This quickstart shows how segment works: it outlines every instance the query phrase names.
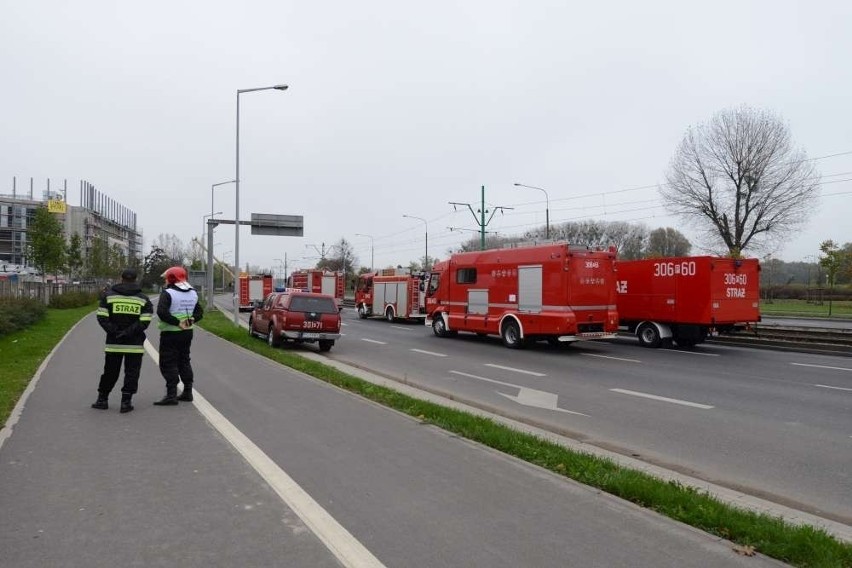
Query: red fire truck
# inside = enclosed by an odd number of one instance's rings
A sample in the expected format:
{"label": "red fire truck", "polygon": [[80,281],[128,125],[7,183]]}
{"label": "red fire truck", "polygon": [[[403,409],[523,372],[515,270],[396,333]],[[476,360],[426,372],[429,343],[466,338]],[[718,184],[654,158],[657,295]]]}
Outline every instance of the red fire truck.
{"label": "red fire truck", "polygon": [[617,306],[621,326],[636,334],[642,346],[657,347],[675,342],[679,346],[691,347],[704,341],[709,333],[727,331],[760,321],[759,302],[759,261],[755,259],[737,259],[706,256],[651,259],[617,262]]}
{"label": "red fire truck", "polygon": [[239,277],[239,310],[244,311],[251,310],[269,294],[273,289],[273,279],[271,274],[262,274],[250,275],[246,273],[241,273]]}
{"label": "red fire truck", "polygon": [[425,274],[411,274],[408,269],[384,269],[377,272],[372,272],[361,275],[355,297],[355,302],[359,317],[363,319],[370,317],[383,317],[389,321],[396,319],[408,319],[425,318],[425,297],[424,288]]}
{"label": "red fire truck", "polygon": [[429,278],[426,301],[427,321],[437,336],[444,337],[462,331],[486,335],[499,335],[504,345],[510,348],[518,348],[531,341],[545,340],[554,345],[589,339],[613,338],[618,328],[615,292],[614,251],[602,251],[560,243],[511,249],[502,249],[454,254],[448,260],[436,263]]}
{"label": "red fire truck", "polygon": [[287,288],[301,290],[314,293],[319,293],[329,295],[335,298],[339,308],[342,305],[345,288],[343,271],[330,271],[318,269],[310,269],[296,271],[290,274],[287,279]]}

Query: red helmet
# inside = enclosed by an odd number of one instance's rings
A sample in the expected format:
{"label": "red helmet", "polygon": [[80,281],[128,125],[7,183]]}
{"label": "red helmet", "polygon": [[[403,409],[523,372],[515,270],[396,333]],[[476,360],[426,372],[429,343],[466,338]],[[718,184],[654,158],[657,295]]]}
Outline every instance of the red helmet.
{"label": "red helmet", "polygon": [[175,266],[168,269],[163,273],[161,275],[167,285],[175,284],[180,282],[184,282],[188,279],[186,270],[180,266]]}

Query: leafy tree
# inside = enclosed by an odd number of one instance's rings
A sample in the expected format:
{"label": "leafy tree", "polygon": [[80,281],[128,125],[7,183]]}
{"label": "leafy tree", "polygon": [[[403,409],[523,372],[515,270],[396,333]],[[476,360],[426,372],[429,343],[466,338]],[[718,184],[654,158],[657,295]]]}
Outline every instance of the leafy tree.
{"label": "leafy tree", "polygon": [[142,279],[142,286],[150,288],[162,285],[164,281],[159,277],[162,273],[175,264],[164,250],[156,246],[152,246],[151,250],[145,257],[143,262],[144,268],[144,273]]}
{"label": "leafy tree", "polygon": [[82,247],[82,238],[79,233],[74,233],[71,238],[66,248],[66,264],[71,277],[74,278],[79,278],[84,265],[84,261]]}
{"label": "leafy tree", "polygon": [[849,284],[852,280],[852,243],[846,243],[840,248],[841,261],[837,276],[837,284]]}
{"label": "leafy tree", "polygon": [[705,231],[709,244],[724,246],[732,257],[740,257],[748,247],[760,249],[770,243],[775,244],[791,237],[812,209],[819,185],[819,175],[803,151],[794,149],[788,127],[775,114],[744,106],[718,112],[709,122],[689,129],[677,149],[666,176],[667,184],[659,190],[669,211],[688,219],[696,220]]}
{"label": "leafy tree", "polygon": [[43,276],[51,273],[55,274],[63,269],[66,263],[65,246],[62,223],[45,206],[36,208],[27,231],[26,252],[31,264],[36,267]]}
{"label": "leafy tree", "polygon": [[647,249],[645,253],[647,257],[677,257],[689,255],[692,246],[688,239],[681,233],[675,229],[668,227],[652,230],[649,236]]}
{"label": "leafy tree", "polygon": [[839,271],[843,262],[843,253],[838,244],[829,239],[820,243],[820,250],[823,254],[819,257],[819,263],[826,271],[829,287],[833,287],[835,283],[837,274]]}
{"label": "leafy tree", "polygon": [[109,263],[109,249],[105,235],[95,236],[92,242],[92,246],[86,258],[86,272],[89,277],[100,278],[108,277],[111,273]]}

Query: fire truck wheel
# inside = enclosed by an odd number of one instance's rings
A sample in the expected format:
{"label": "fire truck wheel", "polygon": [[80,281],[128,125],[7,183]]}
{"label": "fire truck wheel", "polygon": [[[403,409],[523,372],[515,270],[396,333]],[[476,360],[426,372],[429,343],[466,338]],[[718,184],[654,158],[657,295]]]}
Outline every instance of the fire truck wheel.
{"label": "fire truck wheel", "polygon": [[503,325],[501,331],[501,337],[504,345],[509,348],[521,348],[523,345],[523,341],[521,338],[520,329],[517,323],[513,320],[509,319]]}
{"label": "fire truck wheel", "polygon": [[280,346],[280,338],[276,335],[274,325],[270,325],[268,331],[267,337],[268,345],[274,348]]}
{"label": "fire truck wheel", "polygon": [[357,311],[360,319],[366,319],[367,315],[366,308],[364,304],[359,304]]}
{"label": "fire truck wheel", "polygon": [[394,311],[392,306],[388,306],[386,309],[385,313],[385,317],[388,322],[393,322],[395,318],[394,317]]}
{"label": "fire truck wheel", "polygon": [[319,340],[318,344],[320,353],[321,352],[329,352],[334,344],[334,340]]}
{"label": "fire truck wheel", "polygon": [[650,323],[643,323],[637,330],[637,335],[640,345],[647,347],[656,348],[660,346],[661,340],[660,334],[656,326]]}
{"label": "fire truck wheel", "polygon": [[439,313],[435,318],[432,325],[433,332],[435,336],[440,337],[447,337],[449,334],[446,325],[442,316]]}

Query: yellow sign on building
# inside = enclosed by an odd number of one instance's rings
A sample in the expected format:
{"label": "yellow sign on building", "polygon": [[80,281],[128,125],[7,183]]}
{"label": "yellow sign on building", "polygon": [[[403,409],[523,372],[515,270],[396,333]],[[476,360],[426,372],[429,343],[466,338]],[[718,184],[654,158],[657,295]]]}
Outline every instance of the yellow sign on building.
{"label": "yellow sign on building", "polygon": [[55,213],[62,214],[66,213],[66,202],[62,200],[47,200],[48,211],[51,213]]}

